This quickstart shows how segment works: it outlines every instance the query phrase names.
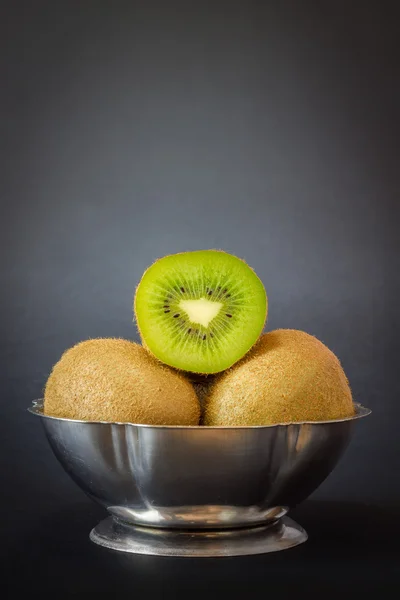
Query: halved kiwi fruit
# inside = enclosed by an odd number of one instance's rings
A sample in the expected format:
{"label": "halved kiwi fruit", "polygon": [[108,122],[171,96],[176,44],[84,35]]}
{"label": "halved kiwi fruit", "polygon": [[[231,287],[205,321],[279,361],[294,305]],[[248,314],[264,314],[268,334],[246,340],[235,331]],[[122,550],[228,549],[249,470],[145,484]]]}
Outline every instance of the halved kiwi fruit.
{"label": "halved kiwi fruit", "polygon": [[146,270],[136,290],[134,307],[138,328],[144,345],[162,362],[179,369],[203,374],[220,372],[229,367],[243,357],[256,341],[262,331],[267,315],[267,297],[263,284],[256,274],[243,260],[224,252],[216,250],[201,250],[162,257]]}

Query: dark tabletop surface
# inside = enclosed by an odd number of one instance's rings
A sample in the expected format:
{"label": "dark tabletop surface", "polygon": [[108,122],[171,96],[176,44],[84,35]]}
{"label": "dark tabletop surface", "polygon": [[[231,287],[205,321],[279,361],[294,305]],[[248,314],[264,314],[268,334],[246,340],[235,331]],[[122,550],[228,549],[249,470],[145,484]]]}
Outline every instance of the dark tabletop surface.
{"label": "dark tabletop surface", "polygon": [[17,598],[28,591],[30,595],[40,594],[41,598],[60,597],[107,597],[118,598],[131,593],[136,598],[183,598],[189,595],[204,595],[210,598],[236,598],[256,597],[273,592],[284,598],[294,593],[297,597],[306,597],[313,592],[321,593],[326,598],[357,591],[386,593],[400,591],[400,513],[399,509],[352,503],[327,502],[309,500],[291,513],[308,531],[309,539],[303,546],[277,553],[245,557],[208,559],[176,558],[128,555],[107,550],[92,544],[88,538],[89,530],[106,514],[89,500],[61,504],[52,508],[25,507],[20,518],[8,522],[8,537],[2,540],[4,555],[2,562],[10,598]]}

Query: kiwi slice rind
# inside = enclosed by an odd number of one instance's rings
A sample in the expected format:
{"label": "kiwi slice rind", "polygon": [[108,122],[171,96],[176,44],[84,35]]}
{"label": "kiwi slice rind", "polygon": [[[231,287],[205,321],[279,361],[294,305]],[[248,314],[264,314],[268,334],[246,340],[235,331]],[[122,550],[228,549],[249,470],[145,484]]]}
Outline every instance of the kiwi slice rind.
{"label": "kiwi slice rind", "polygon": [[267,315],[267,295],[262,282],[251,268],[242,260],[228,253],[216,250],[202,250],[166,256],[158,260],[146,270],[136,290],[134,308],[138,328],[144,345],[158,360],[178,369],[202,374],[216,373],[227,369],[244,356],[257,340],[263,329]]}

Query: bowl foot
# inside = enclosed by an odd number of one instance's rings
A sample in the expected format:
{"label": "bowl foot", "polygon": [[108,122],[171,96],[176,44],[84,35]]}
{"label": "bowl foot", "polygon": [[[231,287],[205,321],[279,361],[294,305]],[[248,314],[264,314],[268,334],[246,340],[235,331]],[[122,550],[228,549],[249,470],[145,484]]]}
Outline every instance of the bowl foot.
{"label": "bowl foot", "polygon": [[205,531],[150,528],[126,524],[112,517],[108,517],[97,525],[90,533],[90,539],[97,544],[110,549],[130,553],[163,556],[188,557],[203,557],[236,556],[258,554],[280,551],[299,545],[307,540],[307,534],[304,529],[287,516],[269,525],[229,530],[203,530]]}

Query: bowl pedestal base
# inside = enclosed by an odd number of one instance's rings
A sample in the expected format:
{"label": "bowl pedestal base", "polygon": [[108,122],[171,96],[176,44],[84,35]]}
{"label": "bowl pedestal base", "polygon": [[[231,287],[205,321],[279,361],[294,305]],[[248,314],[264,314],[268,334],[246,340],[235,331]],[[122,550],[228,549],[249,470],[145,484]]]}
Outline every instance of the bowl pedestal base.
{"label": "bowl pedestal base", "polygon": [[101,546],[118,551],[136,554],[182,557],[202,557],[239,556],[274,552],[290,548],[299,545],[307,540],[307,535],[303,528],[287,516],[268,524],[249,528],[214,530],[185,530],[143,527],[125,523],[113,517],[109,517],[99,523],[90,533],[90,539]]}

